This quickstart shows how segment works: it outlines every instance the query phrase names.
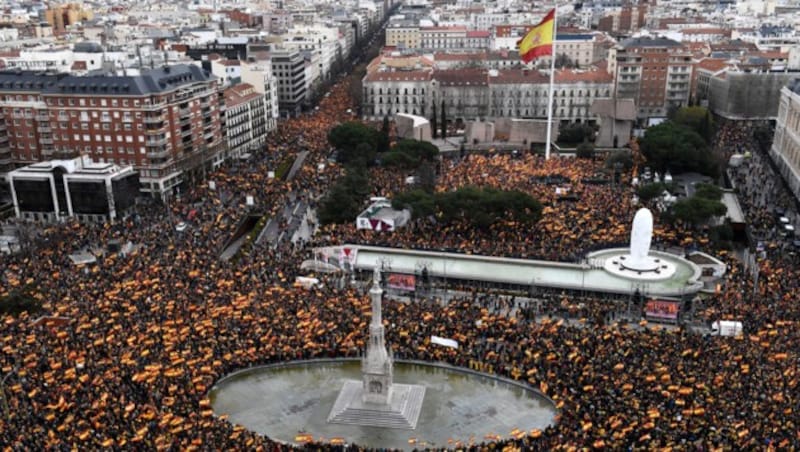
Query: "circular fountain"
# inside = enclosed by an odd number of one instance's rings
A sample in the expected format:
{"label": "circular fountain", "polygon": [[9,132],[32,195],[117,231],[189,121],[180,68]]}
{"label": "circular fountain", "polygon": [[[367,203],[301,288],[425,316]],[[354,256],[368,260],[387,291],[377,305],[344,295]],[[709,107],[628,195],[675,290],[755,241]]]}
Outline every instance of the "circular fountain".
{"label": "circular fountain", "polygon": [[279,441],[291,443],[313,440],[322,442],[351,443],[378,448],[410,449],[418,447],[456,446],[520,435],[535,429],[542,430],[553,422],[556,409],[551,400],[527,384],[446,365],[417,362],[397,363],[385,347],[382,319],[380,276],[376,266],[372,289],[372,315],[366,352],[362,360],[332,360],[286,363],[243,370],[225,377],[214,386],[209,395],[214,413],[227,416],[230,421]]}
{"label": "circular fountain", "polygon": [[616,253],[606,256],[603,267],[608,272],[616,276],[644,282],[666,280],[674,275],[677,268],[672,259],[666,259],[662,256],[649,254],[652,237],[653,223],[653,216],[649,209],[643,208],[638,210],[634,217],[631,233],[630,249],[628,253]]}
{"label": "circular fountain", "polygon": [[297,439],[305,434],[312,436],[314,441],[330,442],[334,440],[363,446],[411,450],[416,447],[456,447],[458,442],[466,446],[471,440],[477,443],[491,439],[508,438],[515,429],[526,432],[536,429],[543,430],[554,421],[556,410],[553,402],[527,384],[445,365],[416,362],[394,362],[394,378],[396,382],[425,386],[425,394],[415,429],[393,428],[334,423],[327,421],[345,383],[362,377],[360,360],[348,360],[327,360],[285,363],[248,369],[230,375],[219,381],[212,389],[209,395],[215,415],[227,414],[229,421],[278,441],[299,444]]}

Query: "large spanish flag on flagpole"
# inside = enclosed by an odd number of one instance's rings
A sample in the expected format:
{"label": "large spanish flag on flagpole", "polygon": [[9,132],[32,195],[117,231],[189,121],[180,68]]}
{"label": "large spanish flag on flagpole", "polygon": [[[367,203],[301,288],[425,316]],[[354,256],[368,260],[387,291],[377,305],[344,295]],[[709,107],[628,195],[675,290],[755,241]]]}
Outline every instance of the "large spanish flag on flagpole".
{"label": "large spanish flag on flagpole", "polygon": [[555,9],[553,9],[543,18],[541,22],[534,27],[518,42],[519,52],[521,58],[523,62],[528,63],[538,57],[545,55],[552,55],[553,49],[554,28],[555,18]]}

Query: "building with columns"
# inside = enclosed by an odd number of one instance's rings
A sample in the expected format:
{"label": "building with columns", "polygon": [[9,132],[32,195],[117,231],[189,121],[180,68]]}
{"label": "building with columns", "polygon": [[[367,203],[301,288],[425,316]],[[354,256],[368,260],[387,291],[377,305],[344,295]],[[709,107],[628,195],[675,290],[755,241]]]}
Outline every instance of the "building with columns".
{"label": "building with columns", "polygon": [[[363,111],[366,119],[378,120],[384,116],[400,113],[431,117],[435,106],[438,115],[444,101],[447,119],[451,121],[467,121],[483,119],[514,118],[539,119],[547,117],[546,104],[549,92],[549,75],[543,72],[521,68],[509,69],[462,68],[446,70],[429,69],[421,70],[375,71],[367,74],[363,81]],[[588,70],[563,69],[557,71],[554,83],[554,117],[562,123],[594,123],[598,118],[590,110],[595,99],[611,97],[613,80],[609,73],[599,68]]]}
{"label": "building with columns", "polygon": [[782,89],[775,132],[772,146],[769,154],[776,164],[781,174],[796,198],[800,200],[800,77],[791,84]]}

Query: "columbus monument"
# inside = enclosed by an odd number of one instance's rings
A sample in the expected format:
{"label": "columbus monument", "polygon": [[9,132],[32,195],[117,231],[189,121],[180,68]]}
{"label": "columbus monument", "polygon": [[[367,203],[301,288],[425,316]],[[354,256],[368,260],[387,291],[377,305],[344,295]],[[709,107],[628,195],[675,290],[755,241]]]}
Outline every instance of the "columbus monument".
{"label": "columbus monument", "polygon": [[425,393],[425,386],[393,383],[393,358],[387,351],[384,336],[384,327],[382,321],[382,297],[383,291],[380,286],[380,271],[375,267],[372,287],[370,291],[372,315],[369,331],[369,340],[365,355],[362,359],[362,380],[347,380],[339,394],[328,417],[328,422],[332,423],[403,429],[415,429],[418,421]]}

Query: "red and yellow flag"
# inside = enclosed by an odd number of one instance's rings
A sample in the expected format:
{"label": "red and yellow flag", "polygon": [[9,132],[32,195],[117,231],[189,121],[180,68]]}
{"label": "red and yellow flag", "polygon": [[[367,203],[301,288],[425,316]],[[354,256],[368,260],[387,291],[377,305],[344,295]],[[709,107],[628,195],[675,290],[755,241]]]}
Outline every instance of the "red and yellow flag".
{"label": "red and yellow flag", "polygon": [[553,9],[543,18],[541,22],[534,27],[518,42],[519,53],[523,62],[528,63],[538,57],[545,55],[552,55],[555,17],[555,9]]}

